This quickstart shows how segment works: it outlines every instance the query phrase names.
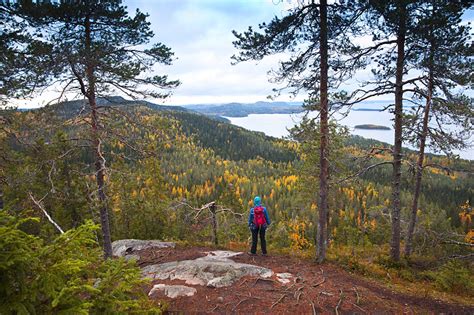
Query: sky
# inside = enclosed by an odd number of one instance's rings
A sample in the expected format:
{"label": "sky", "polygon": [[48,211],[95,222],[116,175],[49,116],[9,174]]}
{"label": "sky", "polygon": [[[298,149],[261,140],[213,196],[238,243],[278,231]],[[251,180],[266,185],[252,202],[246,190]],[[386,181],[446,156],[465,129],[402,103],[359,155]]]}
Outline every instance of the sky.
{"label": "sky", "polygon": [[[297,0],[124,0],[124,4],[133,12],[138,8],[143,12],[147,12],[156,40],[172,48],[176,58],[172,66],[156,68],[158,72],[168,74],[171,79],[179,79],[182,83],[165,103],[179,105],[188,104],[243,102],[254,102],[264,100],[270,95],[274,95],[271,90],[277,86],[269,81],[268,71],[276,67],[281,56],[269,56],[258,62],[252,61],[231,65],[231,56],[239,52],[232,43],[235,39],[232,30],[243,32],[250,26],[257,27],[259,23],[268,22],[275,16],[283,17],[288,9],[295,4]],[[307,95],[301,93],[294,100],[286,93],[274,100],[283,101],[303,101]],[[370,79],[370,69],[358,73],[358,80]],[[474,21],[474,11],[470,10],[463,17],[463,22]],[[340,87],[350,91],[356,88],[355,79]]]}
{"label": "sky", "polygon": [[[235,38],[231,31],[243,32],[250,26],[257,28],[259,23],[268,22],[275,16],[284,17],[289,8],[296,4],[296,0],[123,0],[123,4],[128,7],[131,16],[137,8],[148,14],[151,27],[155,35],[151,43],[161,42],[171,48],[175,55],[175,60],[171,66],[160,65],[155,67],[156,74],[167,74],[170,79],[179,79],[182,83],[167,100],[147,99],[151,102],[173,105],[240,102],[248,103],[266,100],[269,95],[274,95],[271,89],[279,87],[269,81],[268,71],[278,66],[281,55],[267,57],[260,61],[248,61],[231,66],[231,56],[239,52],[232,44]],[[33,101],[23,104],[19,103],[19,107],[40,107],[53,98],[54,92],[49,92]],[[306,94],[300,94],[294,99],[286,93],[273,100],[278,101],[304,101]],[[369,68],[357,73],[357,79],[362,82],[370,77]],[[356,87],[355,79],[340,86],[341,88],[350,91]],[[474,21],[474,9],[464,15],[463,22]],[[389,95],[381,98],[388,99]]]}
{"label": "sky", "polygon": [[[268,82],[267,72],[278,63],[279,56],[271,56],[259,62],[251,61],[231,66],[231,56],[237,52],[232,43],[235,38],[231,30],[244,31],[251,25],[255,27],[259,23],[270,20],[274,16],[284,16],[289,5],[288,1],[264,0],[125,0],[124,3],[132,13],[138,8],[142,11],[148,13],[152,28],[155,34],[155,39],[170,47],[175,54],[176,59],[171,66],[160,67],[156,70],[169,74],[170,79],[177,79],[181,80],[181,86],[176,89],[166,103],[171,104],[190,104],[240,102],[252,102],[265,100],[268,95],[272,95],[272,89],[276,86]],[[287,101],[291,100],[287,94],[275,100]],[[296,101],[305,99],[302,94]]]}

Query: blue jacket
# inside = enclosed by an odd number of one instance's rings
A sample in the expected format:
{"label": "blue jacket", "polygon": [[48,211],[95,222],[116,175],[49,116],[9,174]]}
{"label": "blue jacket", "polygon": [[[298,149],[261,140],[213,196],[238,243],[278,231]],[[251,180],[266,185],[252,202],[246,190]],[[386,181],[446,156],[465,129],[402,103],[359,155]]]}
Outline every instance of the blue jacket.
{"label": "blue jacket", "polygon": [[[253,224],[254,218],[254,209],[253,206],[250,210],[250,212],[248,220],[248,225],[250,228]],[[265,216],[267,226],[268,224],[269,226],[271,222],[270,221],[266,207],[263,207],[263,212]]]}

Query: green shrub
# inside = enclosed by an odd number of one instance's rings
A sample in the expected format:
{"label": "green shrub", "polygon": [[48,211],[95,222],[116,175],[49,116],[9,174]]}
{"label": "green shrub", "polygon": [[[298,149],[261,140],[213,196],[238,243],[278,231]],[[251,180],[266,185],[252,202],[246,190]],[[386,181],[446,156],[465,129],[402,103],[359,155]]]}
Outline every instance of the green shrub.
{"label": "green shrub", "polygon": [[459,294],[465,295],[474,296],[474,277],[470,273],[470,272],[461,262],[457,261],[450,261],[445,264],[439,268],[439,270],[435,272],[431,272],[431,275],[435,282],[437,287],[442,290]]}
{"label": "green shrub", "polygon": [[123,259],[103,259],[101,250],[95,240],[95,232],[99,227],[90,222],[56,237],[50,244],[38,237],[27,234],[19,228],[27,221],[32,222],[38,219],[18,220],[0,211],[0,314],[49,314],[54,313],[77,314],[126,314],[132,312],[162,313],[162,309],[154,305],[147,297],[142,287],[145,283],[140,277],[140,270],[134,264]]}

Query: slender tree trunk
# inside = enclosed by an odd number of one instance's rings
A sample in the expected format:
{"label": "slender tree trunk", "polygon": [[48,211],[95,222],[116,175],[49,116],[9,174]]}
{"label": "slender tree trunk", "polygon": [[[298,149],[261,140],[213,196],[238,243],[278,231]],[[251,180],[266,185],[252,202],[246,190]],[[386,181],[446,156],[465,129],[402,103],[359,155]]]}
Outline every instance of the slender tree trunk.
{"label": "slender tree trunk", "polygon": [[322,0],[320,3],[320,55],[321,59],[320,70],[320,152],[319,196],[319,216],[317,236],[317,261],[320,263],[324,261],[326,256],[327,238],[327,233],[328,193],[328,182],[329,170],[327,157],[328,143],[328,56],[327,29],[327,0]]}
{"label": "slender tree trunk", "polygon": [[[88,82],[88,91],[87,95],[91,112],[91,134],[94,151],[95,165],[95,174],[98,191],[100,217],[103,240],[104,256],[106,258],[112,258],[112,250],[110,230],[107,202],[105,191],[105,160],[101,151],[101,141],[99,131],[99,121],[96,101],[94,65],[90,59],[87,63],[86,74]],[[85,40],[86,50],[91,53],[91,35],[90,20],[87,18],[85,22]]]}
{"label": "slender tree trunk", "polygon": [[66,190],[65,188],[66,199],[64,205],[65,205],[65,209],[70,209],[71,212],[72,228],[77,228],[80,224],[81,218],[78,212],[76,207],[73,205],[72,200],[72,188],[71,175],[69,170],[65,165],[63,168],[63,175],[65,179],[66,183]]}
{"label": "slender tree trunk", "polygon": [[391,202],[392,208],[392,229],[391,248],[390,253],[391,257],[394,261],[398,261],[400,257],[400,221],[401,207],[400,196],[401,174],[401,163],[402,156],[401,152],[402,148],[402,125],[403,103],[403,78],[405,51],[404,51],[406,31],[406,5],[402,4],[400,8],[400,21],[397,33],[397,52],[396,71],[395,94],[395,108],[394,112],[395,116],[394,121],[395,129],[394,133],[393,162],[392,185],[392,198]]}
{"label": "slender tree trunk", "polygon": [[417,215],[419,195],[420,196],[423,167],[424,158],[425,154],[425,149],[426,139],[428,134],[428,130],[429,116],[431,107],[434,84],[433,69],[433,52],[431,49],[430,54],[430,63],[428,87],[427,96],[424,112],[423,120],[422,131],[420,139],[420,144],[417,163],[415,185],[412,205],[411,210],[411,215],[408,229],[407,234],[407,238],[405,246],[405,256],[407,257],[411,256],[414,229],[415,229]]}
{"label": "slender tree trunk", "polygon": [[213,238],[213,242],[216,247],[218,244],[217,226],[216,209],[216,204],[214,203],[210,205],[211,214],[212,218],[212,222]]}
{"label": "slender tree trunk", "polygon": [[3,206],[4,208],[3,203],[4,205],[3,198],[3,190],[1,186],[1,183],[0,186],[0,210],[3,210]]}

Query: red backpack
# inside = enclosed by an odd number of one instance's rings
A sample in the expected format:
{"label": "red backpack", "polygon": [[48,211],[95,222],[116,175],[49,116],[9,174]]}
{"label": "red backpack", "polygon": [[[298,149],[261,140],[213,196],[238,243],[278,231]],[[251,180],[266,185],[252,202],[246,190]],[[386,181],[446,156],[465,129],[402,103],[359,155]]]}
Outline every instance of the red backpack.
{"label": "red backpack", "polygon": [[254,207],[254,222],[255,226],[260,227],[266,224],[266,219],[264,213],[264,208],[261,206],[258,206]]}

